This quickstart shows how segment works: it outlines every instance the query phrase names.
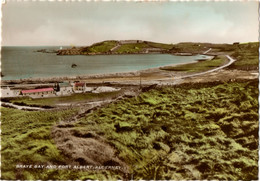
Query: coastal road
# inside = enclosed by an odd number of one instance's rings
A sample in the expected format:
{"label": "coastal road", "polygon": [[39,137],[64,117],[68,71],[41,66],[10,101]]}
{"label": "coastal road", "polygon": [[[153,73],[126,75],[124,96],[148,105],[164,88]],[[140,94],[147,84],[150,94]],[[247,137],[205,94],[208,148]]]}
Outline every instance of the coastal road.
{"label": "coastal road", "polygon": [[214,69],[209,70],[204,72],[196,73],[191,75],[181,76],[177,78],[180,79],[192,77],[202,75],[204,74],[213,72],[224,68],[227,67],[236,61],[236,60],[232,58],[228,55],[224,55],[229,59],[229,62],[226,64],[221,66]]}
{"label": "coastal road", "polygon": [[[236,61],[236,60],[232,58],[228,55],[224,55],[228,58],[229,62],[226,64],[216,68],[203,72],[196,73],[188,75],[179,76],[175,77],[174,73],[171,78],[166,78],[157,80],[157,83],[156,81],[154,81],[151,83],[149,84],[153,84],[166,85],[176,85],[181,83],[182,81],[182,79],[193,77],[199,76],[202,75],[213,72],[219,70],[223,69],[224,68],[229,66]],[[158,82],[159,81],[159,84]]]}

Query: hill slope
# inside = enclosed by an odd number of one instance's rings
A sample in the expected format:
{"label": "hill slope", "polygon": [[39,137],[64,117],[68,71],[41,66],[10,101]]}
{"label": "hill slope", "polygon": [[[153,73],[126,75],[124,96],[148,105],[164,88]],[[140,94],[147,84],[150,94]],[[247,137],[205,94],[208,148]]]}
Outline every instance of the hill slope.
{"label": "hill slope", "polygon": [[58,50],[58,55],[87,55],[108,54],[125,54],[132,53],[130,54],[137,53],[152,53],[150,52],[164,53],[168,52],[173,46],[174,45],[168,44],[158,43],[145,41],[137,40],[125,40],[121,41],[109,40],[110,41],[105,41],[93,44],[94,45],[83,47],[75,47],[68,49],[62,50]]}

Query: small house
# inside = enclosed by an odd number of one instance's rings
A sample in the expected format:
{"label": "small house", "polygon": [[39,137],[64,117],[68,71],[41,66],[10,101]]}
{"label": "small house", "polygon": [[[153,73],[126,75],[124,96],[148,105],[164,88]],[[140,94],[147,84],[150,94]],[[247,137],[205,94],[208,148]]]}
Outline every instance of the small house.
{"label": "small house", "polygon": [[73,89],[75,90],[73,91],[77,91],[84,92],[85,88],[86,88],[86,84],[83,82],[75,82],[74,85]]}
{"label": "small house", "polygon": [[69,95],[73,93],[73,86],[69,83],[71,82],[63,82],[59,83],[59,85],[60,91],[56,93],[59,97],[60,96]]}

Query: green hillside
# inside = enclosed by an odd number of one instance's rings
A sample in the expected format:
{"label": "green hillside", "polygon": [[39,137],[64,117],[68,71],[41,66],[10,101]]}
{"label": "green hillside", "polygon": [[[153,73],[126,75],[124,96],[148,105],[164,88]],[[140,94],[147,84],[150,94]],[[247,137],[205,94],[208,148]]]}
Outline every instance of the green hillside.
{"label": "green hillside", "polygon": [[94,45],[83,47],[74,47],[70,49],[58,50],[58,55],[76,55],[80,54],[82,55],[86,55],[91,54],[89,55],[98,54],[122,54],[145,53],[147,49],[154,49],[154,48],[158,49],[157,52],[161,53],[165,53],[169,51],[173,46],[172,44],[168,44],[158,43],[146,41],[133,40],[129,40],[129,43],[127,42],[128,40],[125,40],[123,44],[122,41],[108,40],[110,41],[105,41],[93,44]]}
{"label": "green hillside", "polygon": [[116,46],[117,42],[118,41],[103,41],[105,42],[96,43],[88,47],[86,47],[82,48],[82,52],[85,53],[104,53],[109,52],[109,50]]}
{"label": "green hillside", "polygon": [[118,53],[139,53],[144,51],[144,48],[147,48],[151,47],[147,44],[143,43],[134,43],[132,44],[124,44],[120,46],[118,50],[115,51]]}
{"label": "green hillside", "polygon": [[236,46],[235,51],[230,55],[233,57],[237,60],[234,64],[229,67],[233,69],[251,70],[255,70],[259,68],[259,42],[253,42],[255,43],[250,43],[240,44]]}
{"label": "green hillside", "polygon": [[174,71],[192,72],[194,73],[197,72],[201,72],[216,68],[220,66],[225,64],[227,62],[226,57],[221,56],[217,56],[211,60],[206,60],[193,63],[177,65],[178,66],[168,66],[160,68],[161,70]]}

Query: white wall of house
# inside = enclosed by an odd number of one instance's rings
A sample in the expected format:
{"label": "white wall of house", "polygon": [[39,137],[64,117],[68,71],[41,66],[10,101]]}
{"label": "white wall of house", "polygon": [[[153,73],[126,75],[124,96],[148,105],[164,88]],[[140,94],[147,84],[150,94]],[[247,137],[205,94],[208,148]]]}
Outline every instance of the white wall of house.
{"label": "white wall of house", "polygon": [[1,87],[1,97],[15,97],[20,96],[20,91],[18,90],[13,90],[8,87],[3,89]]}
{"label": "white wall of house", "polygon": [[55,94],[58,96],[64,96],[69,95],[73,93],[73,87],[60,87],[60,91]]}
{"label": "white wall of house", "polygon": [[39,98],[44,97],[42,98],[47,97],[52,97],[56,96],[56,95],[55,91],[50,91],[52,92],[48,91],[49,92],[45,91],[47,92],[42,92],[30,93],[26,93],[22,95],[24,96],[28,96],[34,98]]}

